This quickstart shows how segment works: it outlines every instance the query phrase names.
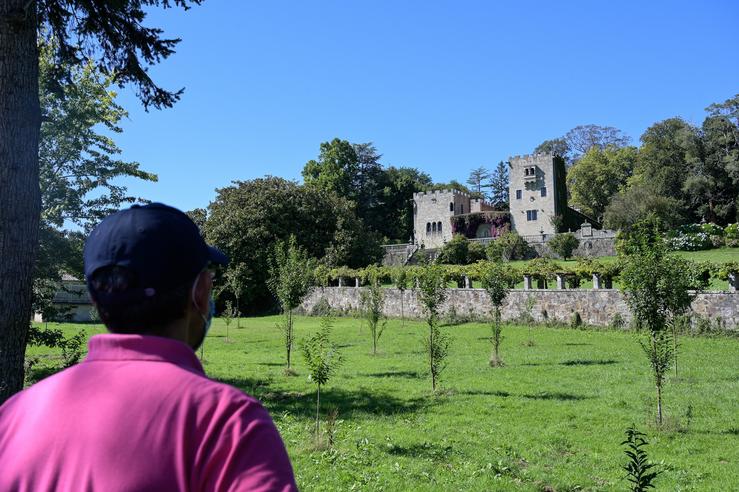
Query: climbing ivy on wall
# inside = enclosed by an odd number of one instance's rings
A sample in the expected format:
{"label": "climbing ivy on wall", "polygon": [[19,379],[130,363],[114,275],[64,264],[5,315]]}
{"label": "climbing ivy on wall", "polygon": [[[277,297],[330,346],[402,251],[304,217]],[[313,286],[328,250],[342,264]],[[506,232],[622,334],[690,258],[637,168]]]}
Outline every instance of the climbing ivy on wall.
{"label": "climbing ivy on wall", "polygon": [[510,230],[510,214],[503,212],[487,211],[455,216],[451,217],[452,234],[463,234],[465,237],[472,238],[476,237],[476,233],[479,226],[483,224],[490,224],[491,228],[491,237],[496,237],[509,230]]}

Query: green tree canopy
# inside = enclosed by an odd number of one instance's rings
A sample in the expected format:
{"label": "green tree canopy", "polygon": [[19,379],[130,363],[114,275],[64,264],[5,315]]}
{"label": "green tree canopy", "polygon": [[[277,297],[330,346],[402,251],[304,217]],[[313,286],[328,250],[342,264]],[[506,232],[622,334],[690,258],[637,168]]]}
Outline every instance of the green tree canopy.
{"label": "green tree canopy", "polygon": [[246,275],[250,280],[244,291],[241,308],[243,312],[262,311],[273,304],[265,288],[269,253],[277,240],[286,240],[291,235],[295,236],[298,244],[313,258],[322,258],[332,266],[362,267],[380,260],[383,254],[378,236],[367,229],[354,213],[354,204],[332,192],[274,177],[267,177],[246,181],[236,181],[233,185],[217,190],[217,197],[210,205],[205,229],[207,239],[229,255],[232,262],[246,265]]}
{"label": "green tree canopy", "polygon": [[635,167],[638,154],[636,147],[625,147],[621,148],[611,147],[604,149],[597,147],[592,147],[570,168],[567,174],[567,184],[571,197],[570,203],[579,209],[585,214],[598,221],[602,221],[603,215],[613,196],[624,188]]}

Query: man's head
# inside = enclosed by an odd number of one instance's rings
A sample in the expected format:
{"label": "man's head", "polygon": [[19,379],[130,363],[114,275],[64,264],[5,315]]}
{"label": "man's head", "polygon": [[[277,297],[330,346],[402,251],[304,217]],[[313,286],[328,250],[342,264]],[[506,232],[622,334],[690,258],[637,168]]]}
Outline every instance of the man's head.
{"label": "man's head", "polygon": [[110,331],[117,333],[135,333],[165,335],[175,324],[183,330],[185,341],[195,348],[201,342],[204,335],[202,326],[209,313],[209,300],[213,277],[208,269],[212,264],[227,264],[227,259],[224,254],[204,242],[197,227],[185,213],[168,206],[156,203],[144,206],[135,206],[107,217],[92,232],[86,242],[84,252],[85,272],[88,288],[102,320]]}

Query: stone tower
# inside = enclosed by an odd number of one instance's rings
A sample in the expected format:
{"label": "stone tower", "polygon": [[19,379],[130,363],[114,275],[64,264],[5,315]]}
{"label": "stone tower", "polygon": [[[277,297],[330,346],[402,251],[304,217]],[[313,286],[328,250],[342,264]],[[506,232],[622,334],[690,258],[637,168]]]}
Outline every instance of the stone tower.
{"label": "stone tower", "polygon": [[560,157],[546,154],[537,154],[511,157],[509,163],[509,198],[511,221],[514,230],[523,236],[530,236],[557,233],[551,220],[556,216],[564,217],[567,212],[567,203],[564,160]]}

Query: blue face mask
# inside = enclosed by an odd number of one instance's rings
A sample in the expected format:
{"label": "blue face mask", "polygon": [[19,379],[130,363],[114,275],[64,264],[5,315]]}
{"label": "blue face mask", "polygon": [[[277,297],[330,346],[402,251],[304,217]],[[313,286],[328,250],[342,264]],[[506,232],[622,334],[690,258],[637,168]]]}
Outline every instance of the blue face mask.
{"label": "blue face mask", "polygon": [[207,334],[210,328],[212,320],[215,314],[215,302],[212,296],[209,300],[209,311],[206,318],[202,318],[204,319],[204,339]]}
{"label": "blue face mask", "polygon": [[[193,350],[197,350],[203,343],[211,326],[212,320],[215,314],[215,302],[211,295],[209,299],[209,307],[208,311],[207,316],[203,316],[198,309],[198,313],[203,321],[203,336],[200,342]],[[194,303],[197,308],[197,304],[195,302],[195,286],[193,286],[192,299],[193,305]]]}

